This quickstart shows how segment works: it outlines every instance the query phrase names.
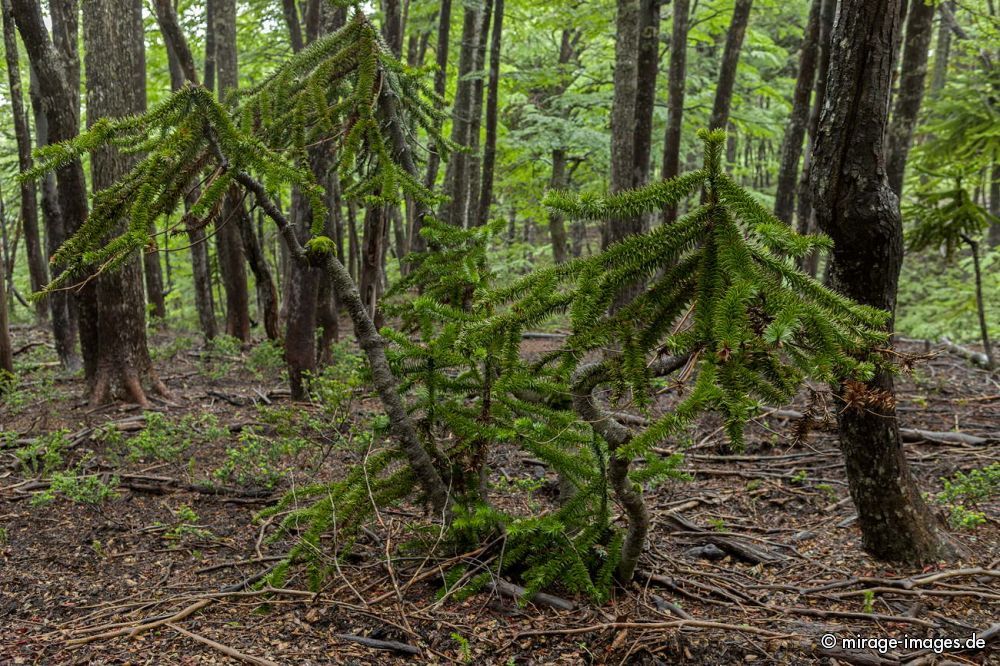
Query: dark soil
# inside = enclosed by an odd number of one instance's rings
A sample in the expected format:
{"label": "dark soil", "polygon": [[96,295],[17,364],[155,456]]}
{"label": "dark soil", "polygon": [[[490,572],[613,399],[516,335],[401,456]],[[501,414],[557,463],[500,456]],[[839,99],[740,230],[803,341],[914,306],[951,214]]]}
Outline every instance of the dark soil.
{"label": "dark soil", "polygon": [[[1000,664],[1000,528],[997,498],[966,508],[986,514],[982,526],[948,529],[969,551],[964,560],[917,569],[877,563],[862,552],[835,437],[819,386],[782,409],[804,411],[811,405],[818,416],[806,438],[802,420],[775,415],[759,417],[748,430],[746,451],[729,453],[718,423],[707,416],[686,452],[691,481],[669,482],[647,495],[655,527],[636,582],[601,607],[576,597],[574,610],[559,610],[482,591],[463,601],[441,596],[442,570],[461,561],[476,566],[476,554],[443,560],[403,557],[396,548],[426,516],[419,506],[383,512],[317,596],[297,571],[282,590],[264,593],[244,584],[268,569],[291,543],[269,540],[274,523],[254,516],[294,485],[337,478],[360,458],[349,445],[351,424],[365,424],[378,406],[359,391],[328,432],[308,437],[309,445],[272,461],[275,484],[216,474],[244,433],[255,427],[265,438],[277,435],[261,414],[290,406],[318,415],[320,406],[291,404],[278,366],[248,350],[206,356],[172,334],[157,335],[158,371],[173,394],[154,409],[192,435],[192,444],[174,455],[122,455],[146,423],[139,409],[121,403],[94,410],[86,404],[81,380],[60,375],[42,331],[24,328],[14,331],[23,384],[0,408],[0,513],[0,664],[384,664],[389,663],[578,664],[768,663],[793,664]],[[904,427],[996,437],[1000,430],[1000,385],[995,377],[945,353],[921,361],[898,381],[899,416]],[[14,453],[60,427],[72,433],[61,467],[105,481],[118,477],[117,497],[91,504],[58,497],[43,504],[36,497],[50,485]],[[914,473],[943,521],[950,509],[934,500],[944,478],[998,461],[997,442],[970,443],[912,442],[905,447]],[[516,451],[494,451],[495,481],[513,489],[497,500],[523,511],[544,511],[554,497],[554,476]],[[841,638],[971,638],[974,633],[992,640],[986,650],[878,649],[824,649],[819,642],[825,633]],[[112,421],[124,431],[120,443],[96,436],[92,429]],[[165,623],[127,635],[106,635],[161,620]],[[527,341],[526,354],[546,348],[552,340]],[[349,637],[397,643],[373,648]],[[215,415],[215,431],[201,419]]]}

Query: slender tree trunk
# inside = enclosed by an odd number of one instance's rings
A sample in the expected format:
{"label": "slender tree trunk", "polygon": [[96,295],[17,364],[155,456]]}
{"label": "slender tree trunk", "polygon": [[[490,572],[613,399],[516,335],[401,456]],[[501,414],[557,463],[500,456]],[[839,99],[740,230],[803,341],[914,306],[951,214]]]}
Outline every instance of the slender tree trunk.
{"label": "slender tree trunk", "polygon": [[298,53],[304,47],[302,31],[299,18],[299,13],[296,0],[282,0],[283,14],[289,31],[290,43],[293,53]]}
{"label": "slender tree trunk", "polygon": [[775,201],[775,216],[787,224],[791,224],[794,207],[794,198],[798,172],[798,165],[807,128],[812,93],[814,84],[819,48],[819,27],[822,10],[822,0],[812,0],[808,19],[804,33],[799,61],[799,69],[792,101],[792,109],[782,146]]}
{"label": "slender tree trunk", "polygon": [[727,126],[741,48],[745,35],[753,0],[735,0],[734,10],[730,26],[728,31],[712,110],[709,122],[710,129],[723,129]]}
{"label": "slender tree trunk", "polygon": [[383,292],[384,278],[384,265],[383,261],[384,251],[385,226],[387,222],[387,207],[380,205],[371,205],[366,208],[363,226],[363,235],[360,259],[359,291],[369,314],[376,323],[380,323],[380,317],[377,306]]}
{"label": "slender tree trunk", "polygon": [[152,307],[152,316],[158,320],[164,326],[166,322],[166,314],[165,295],[163,283],[163,276],[156,239],[155,221],[150,231],[151,235],[150,243],[143,253],[142,259],[147,299]]}
{"label": "slender tree trunk", "polygon": [[[833,31],[829,83],[814,147],[811,178],[818,224],[835,242],[828,271],[831,286],[857,302],[894,312],[903,252],[902,230],[898,200],[889,186],[885,170],[885,132],[893,63],[893,47],[898,29],[899,0],[840,0],[839,18]],[[850,491],[856,507],[865,551],[879,559],[909,562],[929,562],[954,553],[945,536],[940,533],[914,481],[902,449],[894,402],[892,373],[881,369],[869,383],[842,384],[835,389],[841,448],[844,456]]]}
{"label": "slender tree trunk", "polygon": [[[460,53],[458,79],[453,107],[451,141],[460,146],[469,147],[473,108],[474,84],[469,75],[475,71],[477,39],[482,10],[471,3],[464,7],[463,29]],[[442,208],[440,215],[442,219],[453,225],[462,226],[466,216],[467,204],[469,159],[464,151],[454,151],[447,164],[445,179],[445,192],[449,200]]]}
{"label": "slender tree trunk", "polygon": [[229,0],[205,0],[205,12],[206,20],[204,66],[204,74],[203,78],[204,86],[210,91],[216,91],[216,33],[217,29],[216,22],[217,6],[219,2],[224,2]]}
{"label": "slender tree trunk", "polygon": [[401,57],[403,41],[402,4],[401,0],[382,0],[383,18],[382,32],[387,44],[392,52],[397,58]]}
{"label": "slender tree trunk", "polygon": [[[556,264],[564,263],[567,259],[567,241],[564,217],[559,211],[550,210],[548,214],[550,235],[553,253],[553,259]],[[567,177],[565,149],[553,149],[552,154],[552,172],[549,184],[550,190],[561,190],[566,189],[568,184]]]}
{"label": "slender tree trunk", "polygon": [[[141,0],[88,0],[84,3],[83,28],[86,49],[87,119],[89,128],[99,119],[141,114],[146,109],[145,52]],[[164,392],[164,388],[155,375],[147,348],[145,315],[140,258],[136,252],[118,271],[101,273],[97,278],[98,348],[96,374],[91,378],[91,403],[102,404],[123,392],[130,399],[142,405],[149,404],[141,381],[149,377],[158,391]],[[116,148],[106,147],[95,152],[91,158],[92,180],[95,191],[112,185],[136,163],[137,157],[120,153]],[[119,234],[128,225],[124,218],[119,224]]]}
{"label": "slender tree trunk", "polygon": [[468,134],[470,153],[468,157],[468,170],[469,174],[466,185],[463,226],[469,228],[477,223],[480,197],[482,162],[482,155],[480,145],[485,84],[482,74],[485,67],[487,48],[492,18],[493,0],[485,0],[484,5],[480,12],[481,19],[477,34],[477,44],[473,71],[477,74],[473,84],[473,97]]}
{"label": "slender tree trunk", "polygon": [[[185,218],[185,227],[191,256],[195,303],[203,336],[207,343],[218,335],[213,294],[208,240],[203,226],[196,220]],[[197,85],[198,81],[194,60],[183,34],[180,30],[171,0],[156,0],[155,7],[159,24],[165,40],[171,77],[171,89],[177,91],[187,81]],[[185,212],[189,211],[200,195],[195,183],[185,197]]]}
{"label": "slender tree trunk", "polygon": [[[14,371],[12,346],[9,331],[8,298],[6,291],[6,280],[0,275],[0,396],[2,396],[6,383],[4,375],[6,373],[13,375]],[[3,272],[6,273],[6,267],[3,267]]]}
{"label": "slender tree trunk", "polygon": [[[23,172],[32,166],[31,145],[31,137],[24,106],[15,25],[9,0],[2,0],[2,14],[5,52],[15,138],[17,144],[19,169]],[[48,283],[48,277],[45,259],[42,252],[38,221],[37,189],[35,181],[25,181],[20,184],[20,206],[22,226],[28,263],[30,282],[32,291],[39,291]],[[46,321],[48,312],[44,302],[39,301],[35,304],[37,321]]]}
{"label": "slender tree trunk", "polygon": [[899,89],[889,131],[887,161],[887,175],[890,186],[898,198],[901,194],[908,154],[923,97],[935,7],[920,0],[914,0],[908,14],[903,52]]}
{"label": "slender tree trunk", "polygon": [[[438,26],[436,50],[436,61],[437,69],[435,73],[434,88],[435,93],[443,99],[446,90],[447,70],[449,51],[451,12],[451,0],[441,0],[438,16]],[[429,189],[435,189],[440,163],[440,157],[435,146],[430,145],[426,173],[423,184]],[[420,234],[421,222],[418,216],[414,215],[409,234],[409,247],[412,252],[423,252],[426,248],[426,242]]]}
{"label": "slender tree trunk", "polygon": [[978,318],[979,320],[981,339],[987,360],[987,368],[991,370],[996,367],[995,358],[993,354],[985,312],[985,304],[982,289],[982,278],[979,253],[979,246],[978,242],[971,238],[963,235],[963,240],[969,245],[973,260]]}
{"label": "slender tree trunk", "polygon": [[[821,110],[824,102],[830,61],[831,39],[837,0],[822,0],[822,5],[819,34],[819,52],[815,84],[815,93],[809,118],[807,147],[799,180],[796,201],[796,217],[797,231],[801,234],[814,233],[816,226],[812,205],[812,190],[810,184],[811,159]],[[799,267],[808,274],[815,277],[818,271],[819,253],[815,251],[799,260]]]}
{"label": "slender tree trunk", "polygon": [[[611,163],[610,188],[613,193],[631,188],[634,181],[636,134],[636,105],[638,82],[638,59],[640,39],[640,0],[618,0],[617,7],[614,76],[614,89],[611,113]],[[601,247],[606,248],[624,237],[644,230],[643,219],[639,217],[628,220],[608,220],[601,228]]]}
{"label": "slender tree trunk", "polygon": [[[674,0],[670,49],[670,59],[668,73],[668,111],[664,142],[662,178],[669,179],[679,175],[679,163],[685,92],[688,24],[689,20],[689,0]],[[663,213],[663,223],[673,222],[677,216],[677,205],[665,209]]]}
{"label": "slender tree trunk", "polygon": [[945,15],[948,6],[953,14],[954,4],[953,0],[944,0],[939,11],[940,16],[935,51],[934,66],[930,92],[936,93],[944,87],[946,81],[950,56],[951,32],[951,27]]}
{"label": "slender tree trunk", "polygon": [[[222,208],[221,217],[216,222],[216,243],[219,267],[226,298],[226,333],[243,342],[250,342],[249,296],[240,220],[242,204],[234,190],[227,196]],[[213,0],[215,14],[209,18],[214,34],[216,75],[220,101],[238,87],[238,71],[236,45],[236,0]]]}
{"label": "slender tree trunk", "polygon": [[988,233],[988,241],[991,248],[995,248],[1000,246],[1000,161],[995,154],[990,173],[990,186],[989,211],[993,221],[990,226]]}
{"label": "slender tree trunk", "polygon": [[[75,5],[69,9],[63,0],[50,3],[50,15],[54,37],[50,40],[37,0],[10,0],[14,18],[29,57],[37,85],[31,101],[36,115],[36,138],[41,146],[74,138],[79,132],[79,67],[77,59]],[[74,233],[87,215],[86,185],[81,160],[74,160],[57,170],[55,180],[43,180],[43,211],[48,229],[48,247],[53,254],[69,234]],[[81,290],[77,299],[62,292],[50,296],[56,350],[64,367],[73,370],[79,368],[80,360],[74,349],[74,339],[79,330],[84,359],[94,360],[94,332],[89,326],[96,318],[90,319],[86,336],[77,317],[85,299],[91,300],[93,285]],[[61,268],[53,265],[53,275],[58,277]],[[68,40],[67,34],[72,34],[74,39]]]}
{"label": "slender tree trunk", "polygon": [[498,114],[499,75],[504,5],[504,0],[494,0],[494,17],[490,50],[489,78],[486,108],[486,131],[482,175],[482,185],[478,205],[477,225],[482,226],[488,222],[493,195],[493,186],[496,157]]}
{"label": "slender tree trunk", "polygon": [[255,282],[259,307],[259,315],[263,321],[266,336],[271,340],[277,340],[281,337],[278,325],[278,293],[269,267],[253,227],[252,218],[241,204],[236,210],[238,218],[242,244],[243,249],[255,278]]}

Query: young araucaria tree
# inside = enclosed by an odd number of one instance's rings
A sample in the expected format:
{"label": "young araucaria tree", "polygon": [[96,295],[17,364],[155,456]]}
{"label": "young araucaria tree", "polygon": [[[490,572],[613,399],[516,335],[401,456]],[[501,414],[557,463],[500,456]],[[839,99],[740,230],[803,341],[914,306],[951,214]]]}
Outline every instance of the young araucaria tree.
{"label": "young araucaria tree", "polygon": [[[797,236],[729,178],[719,164],[725,133],[704,133],[705,165],[693,173],[604,198],[581,198],[553,192],[546,203],[570,218],[625,219],[664,210],[704,192],[703,203],[675,222],[625,239],[595,256],[560,264],[498,288],[488,268],[485,247],[496,225],[465,230],[439,222],[427,213],[435,198],[419,182],[410,142],[416,126],[446,154],[432,97],[415,73],[396,61],[369,20],[359,10],[339,32],[315,40],[257,88],[244,90],[224,107],[204,88],[188,85],[141,117],[101,121],[76,139],[44,150],[31,178],[108,144],[144,155],[132,170],[97,195],[87,223],[61,248],[58,260],[70,268],[48,287],[54,289],[83,269],[113,270],[147,240],[150,219],[179,207],[193,180],[207,181],[188,214],[199,220],[211,214],[233,187],[243,188],[279,229],[294,261],[325,269],[350,317],[387,419],[375,429],[385,440],[340,482],[299,488],[270,512],[285,511],[282,526],[299,534],[299,544],[271,577],[277,583],[295,561],[308,561],[317,577],[325,573],[322,534],[333,528],[344,545],[378,506],[420,494],[447,531],[434,530],[428,541],[464,548],[472,543],[497,568],[522,576],[531,592],[554,582],[598,598],[606,597],[613,579],[632,578],[651,522],[643,500],[644,486],[677,473],[678,456],[661,457],[653,448],[680,433],[703,411],[719,412],[734,443],[741,443],[743,425],[761,404],[786,401],[806,376],[829,382],[869,377],[881,360],[868,351],[884,340],[885,313],[851,303],[795,269],[793,260],[829,243],[825,238]],[[346,195],[376,203],[412,199],[428,249],[392,296],[386,312],[400,322],[398,329],[377,331],[356,287],[323,231],[327,212],[305,148],[329,141]],[[523,515],[489,505],[489,456],[499,446],[522,448],[560,474],[568,491],[553,511]],[[573,331],[563,346],[534,360],[520,355],[521,331],[563,311],[569,313]],[[294,185],[314,211],[312,235],[304,244],[279,208],[276,193]],[[616,417],[615,402],[638,405],[651,414],[650,425],[634,431]],[[652,399],[658,378],[667,378],[678,399],[665,414]],[[488,581],[489,573],[457,570],[448,582],[475,585]],[[124,216],[129,227],[104,243]]]}

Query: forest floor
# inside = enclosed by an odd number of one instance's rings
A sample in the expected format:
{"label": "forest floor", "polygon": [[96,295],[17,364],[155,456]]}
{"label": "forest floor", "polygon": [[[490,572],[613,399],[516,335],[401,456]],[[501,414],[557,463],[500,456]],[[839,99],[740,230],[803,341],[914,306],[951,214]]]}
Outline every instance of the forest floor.
{"label": "forest floor", "polygon": [[[279,590],[257,590],[251,585],[289,549],[288,539],[270,540],[275,521],[254,516],[296,484],[337,478],[363,454],[355,452],[378,405],[334,374],[326,386],[339,393],[322,405],[292,404],[281,376],[280,357],[273,348],[196,350],[190,338],[166,333],[155,335],[157,368],[172,395],[146,412],[123,403],[95,409],[85,404],[81,379],[60,375],[43,331],[17,327],[14,342],[23,379],[0,404],[0,520],[0,664],[373,664],[406,663],[549,664],[772,664],[1000,664],[1000,497],[955,509],[939,501],[943,478],[997,462],[1000,395],[998,378],[945,353],[931,354],[898,380],[899,418],[905,428],[986,437],[985,442],[909,441],[905,452],[934,512],[967,525],[947,529],[968,550],[961,560],[920,569],[889,566],[863,554],[834,433],[820,391],[804,391],[797,402],[752,422],[744,452],[729,454],[719,424],[706,418],[685,450],[689,481],[672,481],[647,493],[654,527],[635,583],[599,606],[580,598],[521,604],[506,595],[482,591],[463,600],[441,594],[443,570],[458,563],[481,566],[476,552],[450,558],[406,557],[396,549],[426,517],[417,505],[382,512],[348,558],[332,561],[334,573],[315,596],[299,571]],[[525,512],[544,511],[556,495],[554,475],[516,451],[492,452],[494,496]],[[884,650],[844,648],[840,638],[970,638],[975,634],[988,643],[984,651],[904,646]],[[817,419],[807,437],[799,413],[811,408]],[[536,352],[551,340],[530,340],[524,351]],[[829,633],[839,641],[829,650],[822,637]],[[982,525],[969,515],[974,509],[986,517]]]}

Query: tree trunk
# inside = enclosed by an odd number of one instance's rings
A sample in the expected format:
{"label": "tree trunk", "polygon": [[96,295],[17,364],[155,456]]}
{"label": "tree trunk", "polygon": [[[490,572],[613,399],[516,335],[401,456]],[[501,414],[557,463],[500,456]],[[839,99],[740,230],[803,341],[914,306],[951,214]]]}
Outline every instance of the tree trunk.
{"label": "tree trunk", "polygon": [[1000,246],[1000,162],[997,155],[994,155],[994,160],[990,172],[990,186],[989,209],[992,220],[988,233],[988,242],[991,248],[995,248]]}
{"label": "tree trunk", "polygon": [[379,325],[378,303],[383,292],[384,280],[384,243],[388,211],[384,205],[371,205],[366,208],[363,226],[363,236],[360,257],[359,292],[370,317]]}
{"label": "tree trunk", "polygon": [[[14,371],[12,346],[9,331],[8,308],[8,301],[5,284],[7,279],[0,275],[0,396],[2,396],[6,381],[5,372],[13,376]],[[6,267],[4,267],[2,272],[6,273]]]}
{"label": "tree trunk", "polygon": [[[451,0],[442,0],[440,4],[436,50],[436,61],[437,69],[435,73],[434,88],[435,93],[443,99],[446,88],[450,33],[451,11]],[[440,156],[432,143],[429,149],[427,168],[424,183],[425,187],[431,190],[435,189],[440,163]],[[409,234],[409,244],[411,252],[423,252],[426,248],[426,242],[420,234],[421,220],[415,215]]]}
{"label": "tree trunk", "polygon": [[[197,221],[185,218],[185,227],[191,256],[195,303],[203,336],[206,342],[216,338],[218,333],[212,287],[208,240],[203,226]],[[171,88],[175,91],[182,87],[186,81],[197,84],[197,72],[191,52],[177,22],[176,14],[170,0],[156,0],[155,5],[158,21],[165,41],[171,78]],[[198,185],[192,182],[192,187],[185,197],[185,212],[189,211],[200,196]]]}
{"label": "tree trunk", "polygon": [[216,88],[216,32],[217,28],[216,24],[217,4],[229,0],[205,0],[205,15],[206,19],[205,42],[204,65],[204,73],[203,80],[205,88],[214,92]]}
{"label": "tree trunk", "polygon": [[[466,147],[470,146],[470,132],[473,109],[474,85],[469,76],[475,71],[477,38],[481,20],[482,8],[478,8],[470,3],[464,8],[463,29],[459,61],[458,79],[452,113],[451,141],[459,146]],[[449,199],[442,207],[439,217],[450,224],[462,226],[466,216],[468,187],[468,155],[462,151],[455,151],[451,155],[446,167],[445,184],[445,192]]]}
{"label": "tree trunk", "polygon": [[472,103],[468,133],[468,144],[470,152],[467,158],[468,174],[465,193],[461,196],[465,199],[462,226],[468,228],[477,223],[480,197],[482,162],[482,155],[480,149],[480,137],[482,124],[484,89],[484,80],[482,74],[485,67],[487,47],[492,17],[493,0],[486,0],[480,12],[480,23],[477,32],[477,41],[473,71],[475,75],[472,90]]}
{"label": "tree trunk", "polygon": [[[668,111],[664,142],[662,178],[669,179],[679,175],[679,163],[685,92],[687,41],[689,14],[689,0],[674,0],[670,49],[670,59],[668,73]],[[663,223],[673,222],[677,216],[677,205],[665,209],[663,213]]]}
{"label": "tree trunk", "polygon": [[[315,369],[316,356],[316,335],[317,290],[321,279],[321,271],[310,266],[293,262],[289,269],[285,293],[287,308],[284,357],[288,367],[291,393],[294,400],[302,400],[308,398],[308,379]],[[303,244],[308,240],[312,219],[312,212],[307,200],[296,189],[292,195],[292,224],[299,243]]]}
{"label": "tree trunk", "polygon": [[494,16],[490,52],[489,78],[486,109],[486,132],[483,158],[482,183],[478,206],[477,225],[482,226],[488,222],[493,193],[493,186],[495,166],[498,117],[498,103],[499,75],[504,5],[504,0],[494,0]]}
{"label": "tree trunk", "polygon": [[730,26],[728,31],[712,110],[709,122],[709,129],[723,129],[727,126],[738,64],[741,50],[748,22],[753,0],[736,0]]}
{"label": "tree trunk", "polygon": [[899,88],[888,136],[887,175],[890,186],[897,197],[901,195],[909,149],[923,96],[927,69],[928,53],[931,40],[935,7],[920,0],[914,0],[908,14]]}
{"label": "tree trunk", "polygon": [[934,67],[931,85],[931,92],[936,93],[943,88],[947,79],[947,74],[950,56],[951,32],[951,27],[945,13],[949,7],[953,14],[955,3],[951,0],[947,0],[941,4],[937,40],[935,50]]}
{"label": "tree trunk", "polygon": [[[102,118],[142,114],[146,110],[145,54],[141,0],[89,0],[84,3],[83,30],[86,47],[87,123],[89,127]],[[91,403],[102,404],[122,393],[141,405],[149,404],[141,380],[149,378],[159,392],[165,392],[153,370],[147,347],[140,258],[136,252],[118,271],[101,273],[97,279],[98,349],[96,373],[91,378]],[[91,160],[92,180],[95,192],[115,184],[138,161],[135,156],[123,154],[113,147],[104,147],[93,153]],[[123,232],[128,222],[122,219],[115,234]]]}
{"label": "tree trunk", "polygon": [[775,216],[786,224],[791,224],[794,207],[794,198],[798,172],[798,166],[808,122],[811,96],[813,92],[819,46],[819,27],[822,10],[822,0],[812,0],[808,19],[804,33],[799,62],[799,69],[793,94],[791,115],[784,136],[781,152],[781,161],[778,175],[775,202]]}
{"label": "tree trunk", "polygon": [[[227,195],[221,212],[221,216],[216,222],[216,242],[219,268],[226,297],[226,333],[242,342],[250,342],[249,296],[240,222],[242,203],[234,190]],[[219,99],[224,100],[238,85],[238,70],[236,46],[236,0],[213,0],[215,14],[209,18],[209,24],[213,27],[215,48],[215,64]]]}
{"label": "tree trunk", "polygon": [[[899,204],[886,179],[884,138],[892,73],[894,41],[898,30],[899,0],[842,0],[833,34],[829,81],[813,152],[811,180],[818,224],[835,242],[828,271],[830,283],[837,291],[863,304],[894,312],[903,247]],[[864,550],[878,559],[916,563],[933,561],[953,553],[921,497],[903,453],[893,399],[893,377],[883,369],[868,383],[843,384],[835,388],[840,439],[851,495],[856,505]]]}
{"label": "tree trunk", "polygon": [[[31,145],[31,136],[24,107],[15,27],[10,0],[3,0],[2,13],[5,53],[15,137],[17,145],[19,170],[23,172],[32,166]],[[42,252],[38,221],[37,189],[35,181],[25,181],[20,184],[20,203],[21,219],[29,270],[30,284],[33,292],[39,292],[48,282],[48,278],[45,259]],[[37,320],[41,322],[48,318],[46,304],[39,300],[35,306]]]}
{"label": "tree trunk", "polygon": [[985,312],[985,305],[982,288],[982,278],[979,254],[979,243],[972,238],[962,235],[963,240],[969,245],[973,260],[975,283],[976,299],[981,339],[986,357],[986,366],[990,371],[996,367],[995,359],[993,354]]}
{"label": "tree trunk", "polygon": [[[638,20],[638,51],[636,65],[636,89],[632,181],[631,188],[638,188],[646,184],[649,176],[651,157],[653,113],[655,104],[659,59],[659,25],[660,21],[659,0],[640,0]],[[643,228],[648,228],[648,222],[644,222]]]}
{"label": "tree trunk", "polygon": [[[564,216],[556,210],[548,210],[550,236],[554,260],[556,264],[564,263],[567,259],[567,242]],[[552,154],[552,172],[549,186],[550,190],[563,190],[567,188],[566,154],[564,149],[553,149]]]}
{"label": "tree trunk", "polygon": [[382,0],[383,16],[382,32],[386,42],[395,57],[400,58],[402,53],[403,35],[402,12],[402,7],[401,0]]}
{"label": "tree trunk", "polygon": [[[50,17],[53,28],[53,40],[49,38],[37,0],[10,0],[14,18],[27,52],[37,84],[32,100],[36,115],[36,138],[40,146],[75,138],[79,130],[79,64],[77,58],[75,5],[67,8],[65,0],[50,3]],[[77,230],[87,215],[86,184],[81,161],[76,159],[56,170],[55,188],[51,179],[43,180],[43,210],[48,228],[48,246],[50,254],[60,247],[66,237]],[[93,301],[93,285],[87,285],[75,299],[64,291],[51,296],[54,334],[57,352],[63,365],[74,371],[81,363],[74,350],[74,339],[79,330],[83,360],[95,361],[95,316],[89,319],[85,330],[78,317],[84,309],[90,312]],[[61,267],[53,266],[53,275],[58,276]],[[66,34],[72,34],[74,39],[67,39]]]}
{"label": "tree trunk", "polygon": [[278,293],[269,267],[254,230],[252,220],[244,205],[236,207],[243,250],[254,275],[259,308],[259,315],[263,321],[266,336],[270,340],[280,340],[280,333],[278,325]]}
{"label": "tree trunk", "polygon": [[[810,184],[811,158],[821,110],[824,102],[830,61],[831,39],[837,0],[822,0],[819,34],[819,52],[815,84],[815,93],[809,118],[807,147],[799,180],[796,201],[796,217],[797,231],[801,234],[814,233],[816,226],[812,206],[812,190]],[[798,261],[799,267],[808,274],[815,277],[818,271],[819,253],[814,251]]]}

